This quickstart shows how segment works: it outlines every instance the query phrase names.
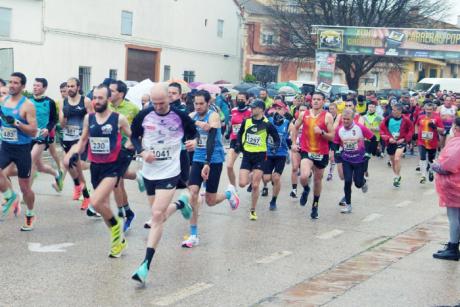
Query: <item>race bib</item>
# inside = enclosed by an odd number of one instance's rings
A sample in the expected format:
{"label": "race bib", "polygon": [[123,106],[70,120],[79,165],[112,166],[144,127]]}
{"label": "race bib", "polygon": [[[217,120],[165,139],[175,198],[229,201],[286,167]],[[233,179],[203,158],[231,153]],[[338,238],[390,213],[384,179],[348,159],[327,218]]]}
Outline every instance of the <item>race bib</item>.
{"label": "race bib", "polygon": [[197,147],[200,148],[205,148],[207,143],[207,135],[200,135],[200,136],[197,141]]}
{"label": "race bib", "polygon": [[67,125],[64,129],[64,134],[71,137],[75,137],[80,135],[80,127],[78,126]]}
{"label": "race bib", "polygon": [[248,132],[246,139],[246,143],[250,145],[256,146],[260,146],[261,144],[261,136],[256,134],[249,134]]}
{"label": "race bib", "polygon": [[110,139],[107,137],[90,137],[90,144],[91,152],[94,154],[109,154],[110,152]]}
{"label": "race bib", "polygon": [[16,128],[4,127],[2,127],[1,133],[3,141],[16,142],[18,141],[18,132]]}
{"label": "race bib", "polygon": [[358,150],[358,142],[356,141],[348,141],[343,144],[343,147],[345,151],[354,151]]}
{"label": "race bib", "polygon": [[427,140],[432,140],[433,138],[433,132],[427,131],[423,131],[422,134],[422,139]]}
{"label": "race bib", "polygon": [[315,161],[322,161],[324,156],[324,155],[312,153],[310,153],[308,154],[311,159]]}
{"label": "race bib", "polygon": [[232,125],[232,128],[233,134],[237,135],[238,134],[241,127],[241,124],[234,124],[236,125]]}
{"label": "race bib", "polygon": [[398,139],[400,135],[400,133],[398,132],[394,132],[396,133],[392,133],[392,135],[395,140],[399,140]]}
{"label": "race bib", "polygon": [[172,156],[173,148],[174,147],[162,144],[157,144],[159,145],[155,145],[155,147],[151,147],[150,150],[155,155],[155,159],[158,161],[161,161],[172,160]]}

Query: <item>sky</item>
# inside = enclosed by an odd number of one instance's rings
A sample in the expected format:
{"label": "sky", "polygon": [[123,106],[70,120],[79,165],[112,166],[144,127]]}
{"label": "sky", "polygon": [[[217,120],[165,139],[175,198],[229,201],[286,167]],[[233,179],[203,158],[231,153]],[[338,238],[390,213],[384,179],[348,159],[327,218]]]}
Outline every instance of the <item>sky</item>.
{"label": "sky", "polygon": [[454,24],[458,23],[457,22],[457,15],[460,15],[460,1],[458,0],[449,0],[452,5],[451,10],[451,12],[450,16],[444,21]]}

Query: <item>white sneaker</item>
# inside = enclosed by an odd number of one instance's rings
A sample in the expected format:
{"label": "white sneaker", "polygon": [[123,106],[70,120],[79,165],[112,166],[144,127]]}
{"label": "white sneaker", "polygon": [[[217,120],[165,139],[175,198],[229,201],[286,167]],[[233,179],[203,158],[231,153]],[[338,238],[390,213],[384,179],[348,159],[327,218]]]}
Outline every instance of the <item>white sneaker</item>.
{"label": "white sneaker", "polygon": [[191,248],[195,246],[199,245],[199,238],[195,235],[190,235],[188,239],[182,242],[182,247],[185,248]]}
{"label": "white sneaker", "polygon": [[361,187],[363,188],[361,188],[363,193],[367,193],[368,191],[368,186],[367,182]]}
{"label": "white sneaker", "polygon": [[229,185],[226,191],[227,193],[228,191],[231,195],[230,199],[228,199],[229,204],[232,210],[236,210],[238,207],[240,203],[240,200],[238,196],[235,188],[233,185]]}
{"label": "white sneaker", "polygon": [[346,204],[344,208],[341,209],[341,213],[347,214],[352,212],[352,205],[350,204]]}
{"label": "white sneaker", "polygon": [[146,229],[150,229],[151,227],[152,220],[150,219],[144,223],[144,228]]}

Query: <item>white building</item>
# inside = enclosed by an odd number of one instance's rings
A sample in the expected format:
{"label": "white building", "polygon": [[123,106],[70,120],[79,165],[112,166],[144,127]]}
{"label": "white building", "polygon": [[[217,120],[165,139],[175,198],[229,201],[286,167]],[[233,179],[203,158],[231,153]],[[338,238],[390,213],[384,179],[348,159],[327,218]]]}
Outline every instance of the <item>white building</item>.
{"label": "white building", "polygon": [[[48,94],[53,97],[57,97],[59,84],[70,77],[75,76],[81,79],[85,91],[98,84],[106,77],[139,81],[149,77],[152,81],[163,81],[171,79],[184,79],[188,81],[214,82],[221,79],[236,83],[241,79],[241,11],[235,0],[51,0],[0,0],[0,77],[7,79],[12,71],[21,71],[31,80],[36,77],[46,77],[49,82]],[[29,81],[27,89],[31,90],[32,82]]]}

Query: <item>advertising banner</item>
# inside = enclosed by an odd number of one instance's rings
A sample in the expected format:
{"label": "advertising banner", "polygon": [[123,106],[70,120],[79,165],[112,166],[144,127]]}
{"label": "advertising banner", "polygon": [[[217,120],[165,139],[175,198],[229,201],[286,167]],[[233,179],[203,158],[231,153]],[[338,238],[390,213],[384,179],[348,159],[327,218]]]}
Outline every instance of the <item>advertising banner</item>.
{"label": "advertising banner", "polygon": [[336,59],[336,54],[326,51],[316,51],[316,71],[317,89],[329,95],[331,89],[331,85],[333,81]]}
{"label": "advertising banner", "polygon": [[359,27],[347,27],[315,26],[317,30],[317,49],[320,50],[353,55],[369,55],[426,58],[441,59],[460,59],[460,30],[454,30],[427,29],[403,28],[381,28]]}

